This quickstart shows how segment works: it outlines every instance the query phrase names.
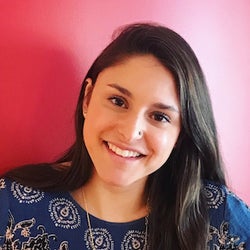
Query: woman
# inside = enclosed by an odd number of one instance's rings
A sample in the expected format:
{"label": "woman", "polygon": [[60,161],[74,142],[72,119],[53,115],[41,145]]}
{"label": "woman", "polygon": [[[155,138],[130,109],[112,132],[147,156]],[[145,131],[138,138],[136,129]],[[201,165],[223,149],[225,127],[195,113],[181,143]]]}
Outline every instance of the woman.
{"label": "woman", "polygon": [[63,157],[53,164],[42,164],[35,166],[26,166],[11,171],[2,178],[1,193],[0,221],[1,249],[78,249],[210,249],[250,249],[250,210],[227,190],[218,147],[217,136],[209,95],[202,70],[194,53],[186,41],[173,31],[165,27],[153,24],[133,24],[122,29],[113,40],[96,59],[85,77],[78,101],[75,118],[76,130],[76,141]]}

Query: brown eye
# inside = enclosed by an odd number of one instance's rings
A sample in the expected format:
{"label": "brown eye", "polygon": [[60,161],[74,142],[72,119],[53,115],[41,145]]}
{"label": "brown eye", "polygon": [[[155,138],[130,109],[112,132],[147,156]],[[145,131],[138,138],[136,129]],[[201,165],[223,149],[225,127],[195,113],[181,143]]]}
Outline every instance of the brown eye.
{"label": "brown eye", "polygon": [[152,114],[152,118],[156,121],[161,122],[169,122],[171,121],[169,117],[169,115],[168,117],[165,113],[161,112],[156,112]]}
{"label": "brown eye", "polygon": [[123,99],[123,98],[115,96],[108,99],[115,105],[121,107],[126,108],[126,105],[124,100]]}

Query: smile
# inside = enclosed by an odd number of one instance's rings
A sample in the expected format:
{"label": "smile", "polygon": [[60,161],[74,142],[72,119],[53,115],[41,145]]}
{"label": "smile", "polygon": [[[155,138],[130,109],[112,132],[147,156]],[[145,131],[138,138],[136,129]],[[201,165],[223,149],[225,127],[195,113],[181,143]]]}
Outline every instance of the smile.
{"label": "smile", "polygon": [[133,157],[131,158],[133,158],[141,156],[141,154],[137,152],[133,151],[126,150],[122,150],[122,149],[108,142],[107,141],[108,148],[113,152],[118,155],[122,157],[129,158]]}

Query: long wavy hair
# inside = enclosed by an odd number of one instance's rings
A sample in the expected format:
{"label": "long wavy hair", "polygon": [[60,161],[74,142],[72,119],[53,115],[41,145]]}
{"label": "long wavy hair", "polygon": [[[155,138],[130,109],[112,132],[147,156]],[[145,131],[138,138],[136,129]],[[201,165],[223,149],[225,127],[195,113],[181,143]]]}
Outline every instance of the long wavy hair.
{"label": "long wavy hair", "polygon": [[182,126],[177,143],[168,159],[161,168],[149,176],[145,190],[149,198],[150,213],[149,218],[149,248],[154,250],[158,249],[205,250],[207,241],[209,222],[206,199],[203,190],[203,180],[211,180],[218,183],[225,184],[225,179],[222,167],[217,138],[217,133],[208,90],[205,78],[197,58],[189,45],[182,37],[172,30],[161,25],[149,23],[138,23],[125,26],[115,32],[112,42],[104,49],[91,66],[85,77],[79,97],[75,114],[75,126],[76,138],[74,143],[64,155],[54,163],[50,163],[26,166],[12,170],[5,175],[10,178],[30,186],[47,190],[73,190],[85,184],[91,176],[93,165],[83,140],[83,132],[84,120],[82,108],[87,78],[91,78],[94,85],[98,76],[105,68],[115,65],[131,56],[138,55],[153,55],[170,71],[174,77],[180,101]]}

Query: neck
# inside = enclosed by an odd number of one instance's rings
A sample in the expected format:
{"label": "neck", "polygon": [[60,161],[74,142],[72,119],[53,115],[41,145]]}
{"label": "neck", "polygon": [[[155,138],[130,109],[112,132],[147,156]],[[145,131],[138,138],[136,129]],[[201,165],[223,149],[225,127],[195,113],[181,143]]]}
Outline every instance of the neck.
{"label": "neck", "polygon": [[89,182],[75,192],[73,196],[80,205],[86,210],[86,206],[83,195],[85,196],[85,201],[87,202],[88,212],[96,217],[106,221],[115,222],[126,222],[135,220],[143,217],[147,215],[148,211],[145,196],[145,185],[146,179],[140,180],[127,187],[119,187],[110,185],[99,180],[94,175],[89,181]]}

